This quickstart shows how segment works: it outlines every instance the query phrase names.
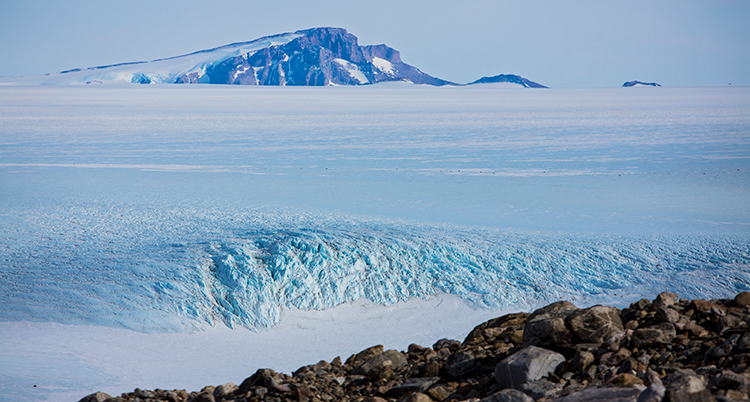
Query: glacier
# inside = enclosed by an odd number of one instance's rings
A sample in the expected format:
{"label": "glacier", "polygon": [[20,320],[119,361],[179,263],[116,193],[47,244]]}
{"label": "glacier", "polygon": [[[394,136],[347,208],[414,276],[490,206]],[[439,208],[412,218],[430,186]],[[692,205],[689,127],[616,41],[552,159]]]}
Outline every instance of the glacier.
{"label": "glacier", "polygon": [[[12,384],[40,384],[38,401],[53,397],[61,390],[124,392],[137,386],[195,388],[206,384],[196,374],[185,384],[178,367],[189,367],[183,354],[208,350],[226,357],[218,338],[243,349],[244,362],[211,369],[239,381],[261,364],[276,364],[285,370],[304,363],[294,349],[279,357],[259,350],[279,350],[281,338],[309,349],[351,354],[377,341],[368,334],[386,335],[385,328],[399,328],[385,343],[402,349],[412,341],[428,342],[435,336],[462,336],[480,321],[504,311],[529,310],[563,298],[582,306],[603,303],[621,306],[668,289],[685,297],[724,298],[750,287],[750,87],[562,89],[531,91],[493,86],[435,87],[391,83],[354,87],[293,88],[153,85],[117,87],[0,86],[0,333],[5,364],[0,364],[0,389],[13,396],[27,395]],[[126,357],[133,351],[123,349],[117,361],[105,357],[120,343],[157,357],[161,347],[179,365],[163,371],[163,362]],[[76,375],[64,376],[44,362],[51,358]]]}

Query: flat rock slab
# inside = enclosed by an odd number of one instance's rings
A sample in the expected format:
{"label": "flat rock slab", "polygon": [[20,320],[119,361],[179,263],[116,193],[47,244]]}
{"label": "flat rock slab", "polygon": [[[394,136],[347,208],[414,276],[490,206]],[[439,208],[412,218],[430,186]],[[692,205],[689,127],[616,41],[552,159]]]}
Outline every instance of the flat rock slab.
{"label": "flat rock slab", "polygon": [[520,391],[513,389],[506,389],[481,399],[481,402],[533,402],[534,400],[529,396]]}
{"label": "flat rock slab", "polygon": [[501,361],[495,368],[495,378],[501,388],[510,388],[519,389],[524,384],[528,382],[537,380],[554,371],[559,364],[566,361],[565,357],[559,353],[545,349],[533,346],[529,346]]}
{"label": "flat rock slab", "polygon": [[637,402],[640,394],[642,390],[635,388],[626,388],[604,387],[602,388],[587,388],[580,392],[574,393],[562,398],[556,400],[553,402],[599,402],[603,401],[614,402]]}

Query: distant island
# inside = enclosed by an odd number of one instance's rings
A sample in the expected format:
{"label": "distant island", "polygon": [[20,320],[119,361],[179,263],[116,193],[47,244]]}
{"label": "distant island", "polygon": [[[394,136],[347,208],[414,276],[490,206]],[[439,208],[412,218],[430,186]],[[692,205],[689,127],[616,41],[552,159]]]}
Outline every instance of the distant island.
{"label": "distant island", "polygon": [[626,82],[621,86],[624,87],[645,86],[661,87],[661,85],[655,82],[649,83],[638,81],[628,81],[630,82]]}
{"label": "distant island", "polygon": [[[4,84],[84,85],[112,83],[153,84],[206,84],[284,86],[323,86],[366,85],[384,82],[405,82],[438,86],[455,86],[460,84],[434,77],[402,61],[398,51],[384,44],[363,46],[359,45],[357,37],[342,28],[322,27],[264,37],[248,42],[240,42],[178,56],[148,61],[131,62],[85,68],[70,69],[59,73],[21,77],[1,77]],[[528,88],[544,88],[544,86],[516,75],[499,75],[478,80],[470,84],[497,82],[511,83]]]}
{"label": "distant island", "polygon": [[526,88],[549,88],[545,86],[527,79],[523,77],[517,75],[507,74],[501,74],[496,76],[490,77],[484,77],[466,85],[482,84],[487,83],[510,83],[519,85]]}

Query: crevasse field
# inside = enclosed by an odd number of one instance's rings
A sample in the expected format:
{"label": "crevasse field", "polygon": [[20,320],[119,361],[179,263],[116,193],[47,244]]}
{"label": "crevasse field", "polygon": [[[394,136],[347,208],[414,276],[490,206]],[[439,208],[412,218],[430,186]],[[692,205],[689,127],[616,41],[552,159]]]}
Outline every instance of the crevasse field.
{"label": "crevasse field", "polygon": [[563,89],[533,90],[490,85],[442,88],[397,84],[325,88],[193,86],[0,87],[0,394],[17,401],[75,401],[98,389],[114,395],[137,388],[200,388],[205,385],[241,381],[262,366],[289,372],[302,365],[350,354],[377,343],[403,350],[412,341],[429,345],[441,337],[461,338],[482,321],[508,311],[529,310],[563,298],[582,306],[601,302],[619,306],[668,290],[693,298],[729,297],[750,287],[750,87]]}

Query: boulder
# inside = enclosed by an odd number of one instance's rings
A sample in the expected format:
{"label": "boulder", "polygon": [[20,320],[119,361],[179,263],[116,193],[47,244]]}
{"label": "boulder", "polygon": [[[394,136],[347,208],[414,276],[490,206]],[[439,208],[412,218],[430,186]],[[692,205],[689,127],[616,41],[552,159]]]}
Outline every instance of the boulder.
{"label": "boulder", "polygon": [[520,387],[520,390],[531,397],[535,400],[543,398],[550,399],[554,398],[558,396],[563,387],[562,384],[556,383],[543,379],[538,379],[540,380],[531,381],[524,384]]}
{"label": "boulder", "polygon": [[470,373],[475,370],[476,364],[474,356],[468,352],[462,351],[458,351],[448,358],[445,363],[445,368],[447,373],[452,376],[458,378]]}
{"label": "boulder", "polygon": [[112,398],[111,396],[103,392],[100,391],[86,396],[79,400],[79,402],[102,402],[107,399]]}
{"label": "boulder", "polygon": [[625,331],[620,316],[620,310],[614,307],[597,305],[589,308],[577,310],[570,313],[565,319],[565,323],[572,333],[579,339],[581,343],[600,343],[616,334]]}
{"label": "boulder", "polygon": [[236,391],[238,390],[238,386],[230,382],[216,387],[213,393],[214,398],[218,400],[224,398],[228,395],[232,395]]}
{"label": "boulder", "polygon": [[670,323],[662,323],[657,325],[645,328],[638,328],[633,334],[631,341],[632,347],[641,348],[668,344],[676,337],[676,333],[674,325]]}
{"label": "boulder", "polygon": [[672,308],[668,307],[660,307],[656,312],[655,318],[658,322],[665,323],[675,323],[679,321],[681,315],[677,311]]}
{"label": "boulder", "polygon": [[477,326],[468,334],[463,343],[465,345],[479,341],[483,341],[490,342],[494,341],[496,335],[502,333],[505,328],[517,326],[523,326],[530,314],[528,313],[513,313],[487,321]]}
{"label": "boulder", "polygon": [[577,309],[572,303],[565,301],[560,301],[541,308],[535,311],[528,317],[523,334],[523,347],[534,346],[553,350],[562,351],[570,349],[572,345],[572,334],[565,324],[565,318]]}
{"label": "boulder", "polygon": [[749,306],[750,306],[750,292],[746,291],[744,291],[735,296],[734,301],[735,306],[742,308]]}
{"label": "boulder", "polygon": [[389,350],[379,354],[375,355],[369,358],[358,366],[352,371],[352,374],[359,375],[363,375],[372,378],[389,378],[393,371],[407,364],[407,359],[404,354],[395,350]]}
{"label": "boulder", "polygon": [[654,306],[659,307],[665,308],[671,306],[675,304],[679,301],[679,297],[677,294],[670,292],[665,292],[658,294],[653,303]]}
{"label": "boulder", "polygon": [[534,399],[527,395],[522,392],[515,389],[506,389],[501,391],[484,398],[479,401],[482,402],[534,402]]}
{"label": "boulder", "polygon": [[662,380],[666,389],[665,400],[677,402],[688,401],[711,401],[713,398],[707,389],[703,378],[692,370],[688,369],[677,369]]}
{"label": "boulder", "polygon": [[660,383],[652,383],[646,390],[642,391],[637,400],[637,402],[661,402],[663,399],[666,391],[664,386]]}
{"label": "boulder", "polygon": [[495,378],[498,384],[502,388],[513,388],[518,389],[527,382],[537,380],[548,374],[553,372],[560,363],[565,362],[565,357],[556,352],[534,346],[529,346],[514,354],[508,357],[496,365],[495,370]]}
{"label": "boulder", "polygon": [[277,376],[277,374],[274,370],[268,369],[258,369],[253,375],[247,378],[242,382],[238,388],[237,393],[244,394],[250,391],[251,387],[265,386],[266,380],[268,378]]}
{"label": "boulder", "polygon": [[383,345],[375,345],[349,357],[345,364],[352,366],[356,366],[360,364],[367,359],[373,356],[378,355],[383,353],[384,349]]}
{"label": "boulder", "polygon": [[579,372],[584,370],[589,365],[594,362],[595,358],[594,354],[587,351],[578,351],[570,362],[571,368],[574,372]]}

